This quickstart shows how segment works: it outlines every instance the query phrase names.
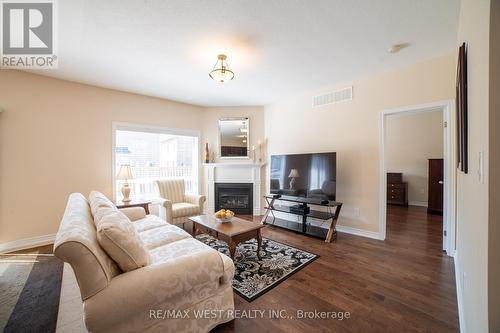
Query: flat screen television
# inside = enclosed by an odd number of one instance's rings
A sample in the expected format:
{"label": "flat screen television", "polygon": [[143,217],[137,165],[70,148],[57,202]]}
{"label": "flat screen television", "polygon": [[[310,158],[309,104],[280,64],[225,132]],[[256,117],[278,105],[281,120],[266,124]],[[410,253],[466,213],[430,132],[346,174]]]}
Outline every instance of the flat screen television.
{"label": "flat screen television", "polygon": [[334,201],[336,197],[336,152],[328,152],[326,153],[318,153],[298,154],[276,155],[271,155],[270,178],[270,192],[273,194],[279,194],[288,196],[312,198],[322,200],[330,200]]}

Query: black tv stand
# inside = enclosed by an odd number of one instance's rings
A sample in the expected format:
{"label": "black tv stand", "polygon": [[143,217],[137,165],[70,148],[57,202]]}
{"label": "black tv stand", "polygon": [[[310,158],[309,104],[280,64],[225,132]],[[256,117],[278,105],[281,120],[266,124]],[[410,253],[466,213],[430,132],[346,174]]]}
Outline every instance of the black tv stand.
{"label": "black tv stand", "polygon": [[[279,195],[268,195],[264,196],[267,203],[266,211],[261,223],[268,224],[278,227],[294,231],[303,234],[323,239],[327,242],[335,241],[337,237],[336,226],[338,218],[342,205],[340,202],[301,197],[283,196]],[[301,222],[291,221],[278,218],[274,215],[274,211],[302,216]],[[307,221],[308,217],[326,221],[331,219],[331,223],[329,229],[313,225]],[[314,210],[310,206],[327,207],[326,211]],[[283,201],[289,203],[293,205],[287,205],[277,204],[276,201]],[[272,220],[269,224],[268,219],[269,215],[272,215]]]}

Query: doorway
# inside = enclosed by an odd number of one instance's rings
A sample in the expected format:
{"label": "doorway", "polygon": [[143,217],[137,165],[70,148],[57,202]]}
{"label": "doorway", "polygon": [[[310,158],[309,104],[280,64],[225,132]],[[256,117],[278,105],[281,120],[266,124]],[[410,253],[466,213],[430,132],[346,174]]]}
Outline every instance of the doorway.
{"label": "doorway", "polygon": [[[380,238],[385,240],[387,227],[387,204],[392,191],[388,192],[388,172],[390,173],[395,170],[388,169],[388,164],[387,155],[389,150],[387,133],[391,117],[396,117],[413,116],[421,114],[440,113],[442,121],[442,179],[437,180],[442,188],[442,199],[436,199],[441,200],[442,206],[442,223],[443,237],[442,248],[448,255],[453,256],[455,248],[455,175],[454,160],[455,143],[452,139],[452,127],[450,123],[450,119],[451,101],[444,101],[440,102],[406,107],[382,111],[380,117],[380,173],[379,177],[380,191],[380,200],[379,207],[380,213],[379,222]],[[418,195],[415,191],[423,192],[423,186],[421,183],[416,189],[412,188],[412,202],[408,201],[408,197],[406,197],[407,202],[405,203],[403,198],[396,196],[392,199],[397,199],[402,200],[401,205],[409,204],[424,206],[423,199],[417,201]],[[389,181],[391,181],[391,177],[402,177],[395,172],[397,175],[389,175]],[[425,204],[427,207],[427,200],[428,194],[420,193],[426,198]],[[399,187],[409,186],[400,183]],[[436,162],[426,161],[429,165]],[[403,191],[409,191],[405,189],[394,192]],[[424,130],[421,135],[426,135]]]}

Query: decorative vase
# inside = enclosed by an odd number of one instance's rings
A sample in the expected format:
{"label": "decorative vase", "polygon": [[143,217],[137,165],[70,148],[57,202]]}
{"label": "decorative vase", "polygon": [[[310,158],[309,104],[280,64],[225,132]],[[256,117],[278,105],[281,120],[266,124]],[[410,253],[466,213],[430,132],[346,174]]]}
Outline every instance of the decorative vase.
{"label": "decorative vase", "polygon": [[210,156],[209,151],[208,144],[207,142],[205,146],[205,150],[204,159],[205,163],[210,163]]}

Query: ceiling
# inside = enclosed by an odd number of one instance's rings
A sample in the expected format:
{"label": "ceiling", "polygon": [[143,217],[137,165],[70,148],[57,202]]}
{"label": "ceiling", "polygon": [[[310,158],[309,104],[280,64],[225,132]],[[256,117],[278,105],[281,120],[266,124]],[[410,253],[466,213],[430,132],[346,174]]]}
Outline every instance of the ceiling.
{"label": "ceiling", "polygon": [[[351,80],[376,72],[451,53],[455,49],[459,10],[459,0],[313,0],[198,0],[148,0],[134,1],[112,0],[58,0],[59,69],[36,73],[84,83],[206,106],[265,105],[296,93]],[[229,67],[237,74],[233,81],[221,84],[209,79],[208,74],[216,62],[218,53],[226,53]],[[410,47],[394,55],[386,51],[395,43],[411,43]]]}

